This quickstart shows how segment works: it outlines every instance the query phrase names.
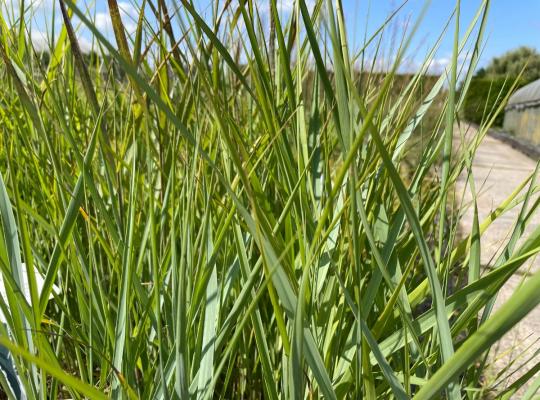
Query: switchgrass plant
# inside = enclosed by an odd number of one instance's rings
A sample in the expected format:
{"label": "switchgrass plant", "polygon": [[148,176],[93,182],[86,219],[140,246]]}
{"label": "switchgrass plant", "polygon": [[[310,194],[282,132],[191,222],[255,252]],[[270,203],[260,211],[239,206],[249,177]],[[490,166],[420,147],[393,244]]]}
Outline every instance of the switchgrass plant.
{"label": "switchgrass plant", "polygon": [[[1,215],[0,266],[7,295],[0,302],[7,323],[0,326],[0,344],[10,351],[22,387],[28,398],[269,398],[482,398],[485,354],[495,342],[539,303],[540,275],[534,274],[508,302],[494,312],[492,305],[503,284],[540,250],[540,228],[523,239],[523,232],[539,204],[530,197],[537,189],[536,172],[482,222],[475,201],[473,231],[457,233],[462,210],[455,208],[454,182],[461,174],[470,179],[472,156],[500,109],[489,111],[477,134],[465,136],[457,116],[480,53],[490,1],[480,1],[472,21],[460,21],[460,2],[416,71],[398,91],[394,89],[423,13],[403,31],[386,69],[378,69],[386,35],[400,8],[356,49],[350,48],[341,0],[293,1],[290,12],[284,12],[278,1],[212,1],[207,9],[188,0],[170,4],[162,0],[136,2],[137,16],[130,21],[116,0],[107,1],[115,34],[107,36],[93,23],[93,14],[80,1],[60,0],[55,10],[62,23],[45,58],[29,41],[31,7],[25,2],[2,15],[0,49]],[[498,218],[514,207],[521,207],[520,217],[493,270],[480,269],[481,235]],[[429,67],[445,34],[453,37],[453,56],[443,76],[429,77]],[[94,53],[89,56],[81,50],[80,28],[92,33]],[[535,375],[521,370],[519,382],[505,391],[506,396]],[[406,175],[402,169],[413,142],[416,156]],[[0,383],[9,398],[14,396],[12,385],[2,377]],[[20,288],[28,281],[29,302]],[[453,136],[463,139],[460,146],[453,146]]]}

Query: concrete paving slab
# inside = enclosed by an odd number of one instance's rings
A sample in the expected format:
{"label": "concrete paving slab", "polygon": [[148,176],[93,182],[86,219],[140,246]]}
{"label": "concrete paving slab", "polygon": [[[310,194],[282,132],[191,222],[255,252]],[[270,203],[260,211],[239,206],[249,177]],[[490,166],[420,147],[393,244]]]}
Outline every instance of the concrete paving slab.
{"label": "concrete paving slab", "polygon": [[[472,169],[477,194],[477,200],[480,222],[502,203],[535,169],[537,162],[498,139],[487,136],[480,145],[473,161]],[[513,329],[504,336],[491,351],[490,356],[492,364],[488,374],[492,377],[507,367],[512,360],[520,355],[520,361],[511,368],[518,370],[508,379],[504,380],[498,388],[506,387],[540,361],[540,307],[537,307]],[[496,220],[481,237],[481,262],[487,269],[491,266],[510,236],[520,208],[516,207],[504,216]],[[523,266],[518,273],[508,281],[502,289],[497,299],[495,308],[500,307],[520,286],[528,273],[540,270],[540,256]],[[456,185],[457,194],[465,193],[462,198],[464,205],[471,204],[472,196],[469,186],[466,181],[466,175],[458,177]],[[464,210],[460,228],[465,235],[472,231],[473,209],[469,207]],[[540,223],[540,211],[533,218],[524,235],[526,238]],[[465,137],[476,134],[475,127],[469,126]],[[459,145],[460,135],[455,135],[454,146]],[[513,398],[519,398],[525,390],[521,390]]]}

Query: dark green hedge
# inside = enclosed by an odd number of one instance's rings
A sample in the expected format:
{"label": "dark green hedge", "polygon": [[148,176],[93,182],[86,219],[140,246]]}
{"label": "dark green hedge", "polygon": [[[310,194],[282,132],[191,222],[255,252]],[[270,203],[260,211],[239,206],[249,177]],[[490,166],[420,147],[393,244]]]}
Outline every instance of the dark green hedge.
{"label": "dark green hedge", "polygon": [[[463,110],[463,116],[465,120],[479,124],[484,119],[498,108],[500,104],[504,99],[514,83],[515,78],[493,77],[474,77],[471,81],[470,86],[464,101]],[[504,119],[504,109],[498,115],[494,123],[495,126],[502,126]],[[517,86],[518,88],[526,84],[526,81],[519,81]]]}

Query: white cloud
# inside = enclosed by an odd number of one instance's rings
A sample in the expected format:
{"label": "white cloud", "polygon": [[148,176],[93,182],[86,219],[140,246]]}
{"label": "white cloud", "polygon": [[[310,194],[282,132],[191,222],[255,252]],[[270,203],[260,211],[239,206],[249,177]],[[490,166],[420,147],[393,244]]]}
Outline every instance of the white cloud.
{"label": "white cloud", "polygon": [[54,0],[35,0],[32,2],[33,6],[33,7],[38,8],[45,11],[51,10],[55,7],[56,3]]}
{"label": "white cloud", "polygon": [[94,23],[97,29],[101,31],[107,31],[112,30],[112,23],[109,14],[104,12],[98,12],[100,13],[96,13]]}
{"label": "white cloud", "polygon": [[49,41],[45,32],[42,32],[38,30],[32,30],[30,34],[30,38],[33,46],[36,51],[44,51],[49,49]]}
{"label": "white cloud", "polygon": [[[429,65],[428,70],[429,73],[439,75],[445,72],[446,69],[450,66],[452,61],[450,56],[446,55],[448,56],[444,56],[432,59]],[[458,71],[461,66],[466,64],[470,62],[471,58],[471,53],[463,53],[458,56],[457,60],[458,66]]]}
{"label": "white cloud", "polygon": [[78,39],[79,46],[82,52],[85,53],[90,53],[90,52],[92,49],[92,42],[86,38],[82,36],[81,35]]}
{"label": "white cloud", "polygon": [[441,58],[436,58],[432,59],[429,65],[428,69],[429,73],[434,74],[442,74],[450,63],[450,59],[447,57],[439,57]]}
{"label": "white cloud", "polygon": [[[38,14],[42,15],[45,13],[50,13],[56,5],[55,0],[32,0],[28,1],[25,1],[24,6],[27,11],[27,15],[34,15]],[[21,0],[0,0],[0,11],[4,16],[8,15],[16,17],[18,16],[21,8]]]}
{"label": "white cloud", "polygon": [[[277,0],[277,8],[279,13],[287,14],[292,12],[294,8],[295,4],[295,0]],[[257,3],[259,12],[265,13],[269,12],[269,5],[268,0],[258,0]],[[310,11],[314,8],[315,4],[315,0],[306,0],[305,2],[307,7]]]}
{"label": "white cloud", "polygon": [[[278,12],[283,15],[287,15],[291,13],[294,9],[296,0],[276,0],[276,4]],[[270,11],[269,0],[255,0],[254,3],[259,13],[266,16],[269,15]],[[311,13],[315,5],[315,0],[305,0],[306,6]],[[228,9],[236,11],[239,6],[238,0],[237,0],[228,5]],[[210,3],[205,7],[200,7],[204,10],[211,9]]]}
{"label": "white cloud", "polygon": [[[119,1],[118,4],[122,21],[126,30],[128,34],[133,34],[136,30],[137,25],[137,21],[139,14],[139,10],[130,3],[125,1]],[[107,34],[112,34],[113,30],[112,21],[111,22],[109,11],[105,12],[100,12],[96,13],[94,21],[95,27]]]}
{"label": "white cloud", "polygon": [[[28,1],[25,1],[24,7],[30,11],[49,11],[53,9],[56,5],[55,0],[32,0]],[[10,10],[12,9],[16,12],[20,11],[21,0],[2,0],[5,8]]]}
{"label": "white cloud", "polygon": [[[52,44],[49,35],[45,32],[33,29],[30,34],[30,39],[35,50],[39,52],[45,51],[49,51]],[[89,53],[92,49],[92,42],[84,36],[80,35],[77,38],[80,48],[83,53]]]}
{"label": "white cloud", "polygon": [[294,0],[279,0],[275,3],[277,3],[277,7],[279,12],[292,12],[294,8]]}

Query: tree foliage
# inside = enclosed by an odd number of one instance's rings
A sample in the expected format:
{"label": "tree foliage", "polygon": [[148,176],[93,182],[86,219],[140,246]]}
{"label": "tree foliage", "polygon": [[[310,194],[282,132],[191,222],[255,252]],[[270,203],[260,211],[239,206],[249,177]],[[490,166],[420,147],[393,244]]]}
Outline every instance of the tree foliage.
{"label": "tree foliage", "polygon": [[476,75],[480,78],[489,77],[487,78],[498,77],[517,77],[523,69],[523,73],[522,77],[525,82],[530,82],[537,79],[540,79],[540,53],[534,49],[529,47],[521,46],[519,48],[509,51],[498,57],[493,58],[486,68],[481,68]]}
{"label": "tree foliage", "polygon": [[[498,57],[493,58],[491,62],[484,68],[479,69],[473,78],[465,100],[463,116],[466,120],[479,124],[492,112],[496,110],[505,98],[513,83],[519,76],[519,80],[514,88],[517,89],[537,79],[540,79],[540,54],[535,49],[523,46],[509,51]],[[494,121],[494,125],[501,126],[504,119],[504,112],[501,111]]]}
{"label": "tree foliage", "polygon": [[[468,121],[480,124],[484,121],[488,120],[499,107],[510,89],[512,88],[513,80],[502,77],[484,77],[486,78],[475,77],[471,82],[469,89],[465,98],[463,113],[464,118]],[[494,126],[502,126],[504,119],[504,113],[500,112],[496,117],[494,121]],[[519,87],[524,85],[524,81],[520,80],[516,86]]]}

